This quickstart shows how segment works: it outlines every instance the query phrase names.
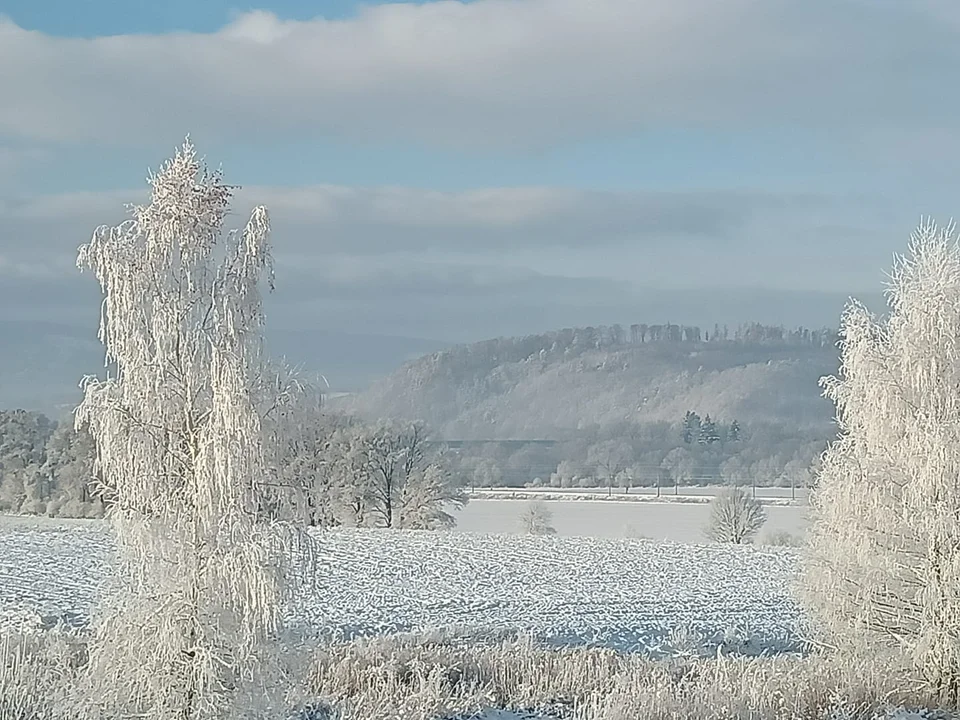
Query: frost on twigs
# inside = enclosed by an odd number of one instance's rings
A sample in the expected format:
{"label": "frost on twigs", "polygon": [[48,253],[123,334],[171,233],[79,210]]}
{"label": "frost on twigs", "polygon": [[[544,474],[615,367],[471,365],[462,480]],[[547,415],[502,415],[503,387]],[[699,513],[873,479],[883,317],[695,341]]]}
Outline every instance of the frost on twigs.
{"label": "frost on twigs", "polygon": [[107,378],[89,379],[75,419],[96,438],[98,468],[116,532],[123,589],[100,608],[80,703],[89,717],[214,718],[255,713],[272,693],[285,687],[281,655],[276,643],[283,610],[303,572],[296,564],[309,561],[309,542],[296,521],[297,499],[278,484],[276,429],[297,388],[289,378],[269,373],[263,350],[261,284],[272,284],[268,213],[262,206],[254,209],[243,231],[222,234],[232,189],[203,167],[189,141],[149,180],[152,192],[148,205],[131,207],[131,218],[115,228],[101,227],[79,252],[78,265],[95,273],[104,295],[100,336],[106,348]]}
{"label": "frost on twigs", "polygon": [[812,501],[813,521],[809,534],[810,555],[804,573],[805,598],[830,646],[862,649],[872,656],[884,645],[907,649],[921,678],[952,705],[960,701],[960,256],[954,224],[942,228],[927,220],[912,235],[907,256],[896,260],[888,289],[889,317],[878,320],[860,303],[852,302],[842,316],[840,376],[823,379],[825,395],[836,403],[839,437],[826,452]]}
{"label": "frost on twigs", "polygon": [[766,515],[760,503],[738,487],[732,487],[724,490],[711,501],[709,523],[705,531],[708,538],[717,542],[739,544],[750,543],[766,522]]}

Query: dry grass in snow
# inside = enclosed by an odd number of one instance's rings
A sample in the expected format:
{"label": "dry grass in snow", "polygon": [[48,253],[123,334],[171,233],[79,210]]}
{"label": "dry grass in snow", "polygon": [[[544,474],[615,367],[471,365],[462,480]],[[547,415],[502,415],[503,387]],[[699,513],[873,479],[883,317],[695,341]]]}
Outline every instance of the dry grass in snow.
{"label": "dry grass in snow", "polygon": [[[352,641],[309,650],[314,668],[306,682],[298,711],[285,707],[263,720],[298,718],[317,720],[439,720],[555,718],[559,720],[646,720],[673,719],[720,720],[752,718],[759,720],[855,720],[893,717],[903,720],[950,717],[933,709],[932,700],[902,684],[898,658],[875,658],[857,665],[820,655],[805,656],[692,658],[657,661],[597,648],[545,649],[526,639],[486,647],[433,642],[417,637],[392,636]],[[59,698],[69,688],[85,655],[77,637],[56,632],[25,636],[7,630],[0,640],[0,716],[5,720],[71,720]]]}

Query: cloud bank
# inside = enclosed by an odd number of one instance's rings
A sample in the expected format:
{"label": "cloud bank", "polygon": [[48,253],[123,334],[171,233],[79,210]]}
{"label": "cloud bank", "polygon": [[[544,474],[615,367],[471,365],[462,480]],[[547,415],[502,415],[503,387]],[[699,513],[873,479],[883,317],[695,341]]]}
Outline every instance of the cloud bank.
{"label": "cloud bank", "polygon": [[262,10],[243,14],[217,32],[114,36],[85,39],[52,37],[0,20],[0,135],[32,141],[131,143],[179,130],[184,116],[198,135],[245,138],[291,132],[363,140],[403,140],[456,148],[535,148],[607,133],[636,132],[659,126],[729,128],[784,126],[828,129],[854,137],[866,128],[896,131],[907,127],[948,128],[957,100],[948,96],[960,58],[960,8],[948,0],[648,0],[479,0],[469,3],[447,1],[373,6],[346,20],[288,21]]}

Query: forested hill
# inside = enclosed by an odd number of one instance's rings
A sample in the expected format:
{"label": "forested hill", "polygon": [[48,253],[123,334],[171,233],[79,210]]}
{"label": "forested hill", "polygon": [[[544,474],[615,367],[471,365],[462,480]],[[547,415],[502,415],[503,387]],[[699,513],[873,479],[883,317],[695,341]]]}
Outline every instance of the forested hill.
{"label": "forested hill", "polygon": [[628,327],[615,326],[569,329],[517,338],[503,338],[455,347],[411,361],[361,394],[342,401],[343,408],[367,417],[385,416],[424,420],[443,437],[471,439],[506,438],[526,439],[568,436],[573,430],[624,423],[665,422],[675,424],[690,410],[720,421],[736,420],[742,424],[788,425],[808,432],[819,426],[828,434],[834,409],[821,395],[818,378],[838,371],[837,331],[798,329],[747,324],[735,328],[715,327],[707,331],[697,327],[639,324]]}

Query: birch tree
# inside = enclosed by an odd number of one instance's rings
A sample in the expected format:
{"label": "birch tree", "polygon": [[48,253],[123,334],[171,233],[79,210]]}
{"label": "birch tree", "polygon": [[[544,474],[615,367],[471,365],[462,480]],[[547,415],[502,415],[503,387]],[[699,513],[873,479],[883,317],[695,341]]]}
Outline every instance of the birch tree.
{"label": "birch tree", "polygon": [[297,505],[290,496],[278,506],[270,428],[294,388],[280,386],[264,371],[262,285],[273,285],[267,210],[255,207],[243,231],[223,233],[232,192],[219,173],[207,170],[188,141],[150,179],[150,202],[130,208],[130,218],[116,227],[100,227],[79,251],[78,266],[95,274],[104,295],[100,331],[108,366],[105,379],[88,378],[76,417],[78,427],[88,427],[97,447],[96,465],[118,543],[121,587],[96,616],[83,696],[87,717],[143,717],[184,720],[256,716],[285,685],[277,638],[284,606],[302,576],[296,564],[309,556],[309,544],[292,514]]}
{"label": "birch tree", "polygon": [[940,693],[944,701],[954,704],[960,699],[960,256],[954,224],[942,228],[927,220],[912,234],[907,255],[896,259],[888,287],[889,315],[879,320],[862,305],[852,301],[842,315],[840,372],[820,382],[836,407],[839,436],[826,451],[812,496],[813,521],[809,534],[810,554],[804,570],[804,595],[817,627],[837,647],[866,649],[875,658],[884,647],[906,650],[921,678]]}

